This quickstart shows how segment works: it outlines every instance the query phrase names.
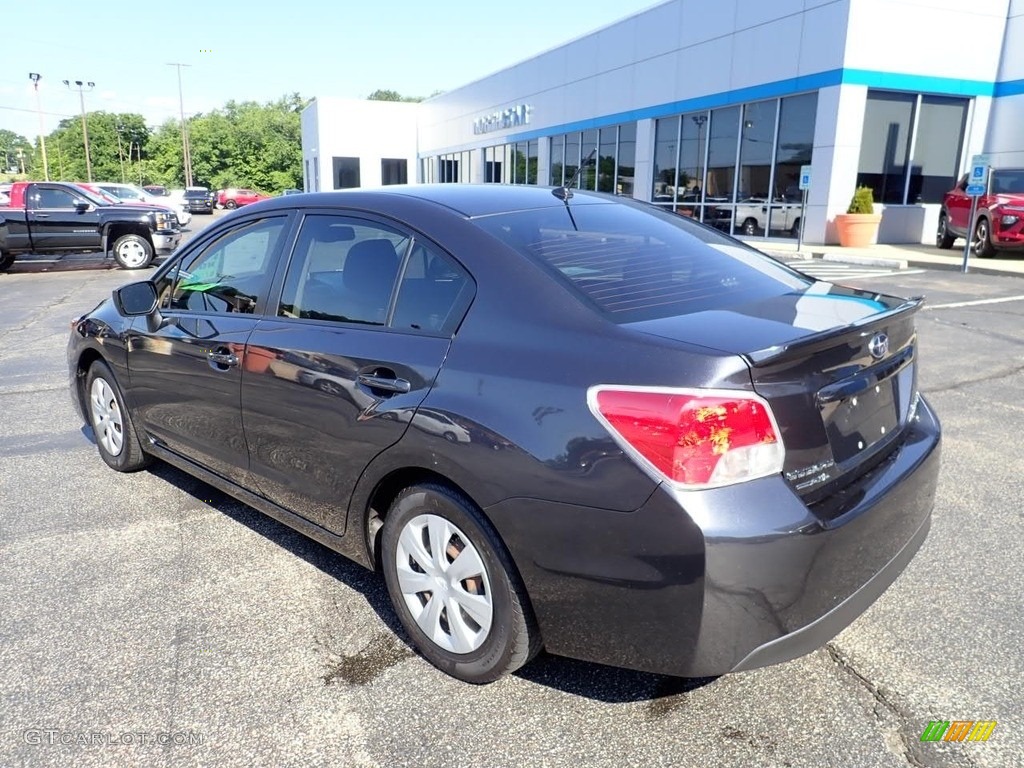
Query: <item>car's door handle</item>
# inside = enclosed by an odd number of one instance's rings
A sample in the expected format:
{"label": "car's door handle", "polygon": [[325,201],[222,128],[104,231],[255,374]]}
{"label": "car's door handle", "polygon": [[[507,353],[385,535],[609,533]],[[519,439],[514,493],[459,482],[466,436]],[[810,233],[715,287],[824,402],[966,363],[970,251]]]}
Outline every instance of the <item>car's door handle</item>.
{"label": "car's door handle", "polygon": [[411,383],[407,380],[399,378],[373,375],[367,374],[358,374],[357,378],[357,382],[371,389],[381,390],[398,393],[407,393],[411,391]]}
{"label": "car's door handle", "polygon": [[207,357],[211,364],[230,367],[239,365],[239,359],[235,354],[228,352],[214,351],[212,350],[207,353]]}
{"label": "car's door handle", "polygon": [[50,214],[42,213],[37,213],[33,215],[36,217],[34,218],[49,218]]}

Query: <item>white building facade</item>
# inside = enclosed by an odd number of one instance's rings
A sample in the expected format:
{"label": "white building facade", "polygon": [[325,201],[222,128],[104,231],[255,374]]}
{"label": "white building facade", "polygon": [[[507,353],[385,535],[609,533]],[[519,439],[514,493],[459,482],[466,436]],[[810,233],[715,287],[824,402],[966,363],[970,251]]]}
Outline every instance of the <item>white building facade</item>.
{"label": "white building facade", "polygon": [[[561,185],[576,176],[575,186],[647,200],[747,237],[794,237],[801,222],[807,242],[835,242],[834,216],[845,212],[857,185],[871,186],[882,220],[879,242],[932,242],[942,195],[954,185],[975,153],[988,153],[993,167],[1024,167],[1024,0],[708,0],[671,0],[418,105],[319,99],[303,113],[303,146],[307,190],[354,186],[342,172],[355,159],[361,187],[398,182],[384,161],[407,157],[407,181]],[[813,167],[804,210],[799,175],[804,165]]]}

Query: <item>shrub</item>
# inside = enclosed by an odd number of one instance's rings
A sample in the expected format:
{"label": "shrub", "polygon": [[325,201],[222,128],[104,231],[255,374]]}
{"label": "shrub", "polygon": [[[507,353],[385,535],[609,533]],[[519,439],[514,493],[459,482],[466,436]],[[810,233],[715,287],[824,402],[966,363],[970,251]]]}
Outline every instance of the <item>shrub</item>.
{"label": "shrub", "polygon": [[847,212],[849,214],[874,214],[873,201],[873,190],[869,187],[865,186],[861,186],[856,189]]}

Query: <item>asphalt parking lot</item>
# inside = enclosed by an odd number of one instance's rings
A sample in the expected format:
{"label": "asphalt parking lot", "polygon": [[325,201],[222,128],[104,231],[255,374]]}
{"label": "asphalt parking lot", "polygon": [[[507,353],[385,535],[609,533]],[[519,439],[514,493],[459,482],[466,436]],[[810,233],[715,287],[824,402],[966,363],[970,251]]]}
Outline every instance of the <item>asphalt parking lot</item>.
{"label": "asphalt parking lot", "polygon": [[[400,637],[380,578],[165,464],[131,476],[113,473],[101,462],[68,397],[64,352],[70,318],[91,308],[115,286],[144,275],[97,267],[32,269],[25,263],[0,276],[0,760],[0,766],[218,765],[487,766],[944,766],[990,768],[1019,765],[1024,748],[1021,683],[1024,678],[1024,616],[1019,575],[1024,567],[1024,461],[1017,437],[1024,432],[1024,279],[920,270],[853,280],[852,284],[904,295],[927,294],[930,306],[918,316],[921,350],[920,385],[943,420],[945,439],[942,477],[929,539],[905,573],[876,605],[824,649],[785,665],[711,680],[688,681],[629,672],[543,655],[517,674],[485,688],[457,683],[415,656]],[[933,720],[998,720],[988,743],[922,743],[920,733]]]}

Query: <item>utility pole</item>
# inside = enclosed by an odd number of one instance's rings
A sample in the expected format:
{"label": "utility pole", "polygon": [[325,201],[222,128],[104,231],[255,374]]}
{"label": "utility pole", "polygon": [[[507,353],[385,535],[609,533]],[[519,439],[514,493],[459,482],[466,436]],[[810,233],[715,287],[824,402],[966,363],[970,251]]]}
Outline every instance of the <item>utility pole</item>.
{"label": "utility pole", "polygon": [[125,126],[119,123],[116,127],[118,142],[118,148],[121,171],[122,184],[126,182],[125,169],[125,162],[122,139],[122,134],[125,130]]}
{"label": "utility pole", "polygon": [[185,186],[189,187],[193,185],[192,171],[192,166],[187,126],[184,113],[181,68],[190,66],[192,65],[181,63],[168,63],[168,66],[172,66],[177,67],[179,91],[179,102],[181,123],[183,154],[183,159],[185,179]]}
{"label": "utility pole", "polygon": [[71,90],[77,90],[80,95],[80,101],[83,133],[83,137],[86,159],[88,180],[91,184],[93,180],[92,175],[86,116],[84,101],[84,91],[87,89],[91,91],[95,86],[95,83],[90,81],[85,83],[78,80],[74,81],[74,88],[69,80],[64,80],[63,83]]}
{"label": "utility pole", "polygon": [[39,82],[42,76],[38,73],[29,73],[30,80],[33,82],[35,93],[37,110],[40,127],[40,131],[39,135],[44,173],[45,180],[49,182],[48,162],[46,148],[44,122],[39,93]]}

